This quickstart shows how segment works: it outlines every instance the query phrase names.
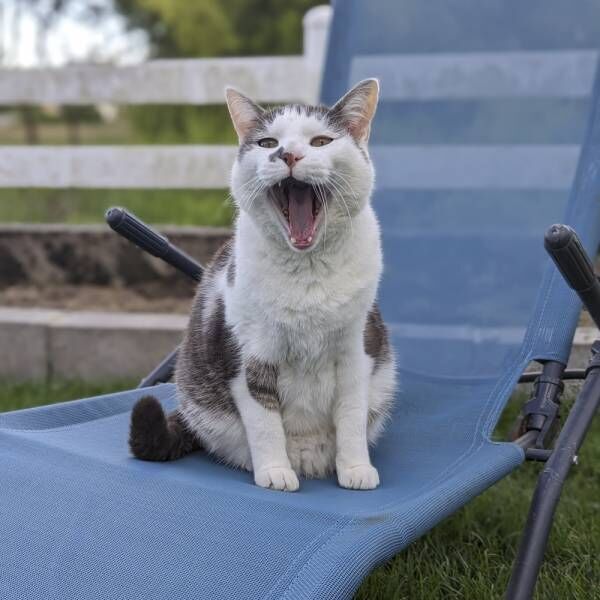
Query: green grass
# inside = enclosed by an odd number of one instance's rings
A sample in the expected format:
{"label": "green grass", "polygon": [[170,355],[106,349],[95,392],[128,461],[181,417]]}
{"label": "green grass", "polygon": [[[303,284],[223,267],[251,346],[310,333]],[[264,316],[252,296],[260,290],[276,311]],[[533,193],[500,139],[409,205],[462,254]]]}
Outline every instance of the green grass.
{"label": "green grass", "polygon": [[227,200],[227,193],[223,190],[85,190],[75,189],[63,190],[41,189],[1,189],[0,194],[0,223],[60,223],[83,224],[104,222],[104,214],[110,206],[124,206],[149,223],[162,224],[208,226],[227,226],[231,224],[234,212],[232,203]]}
{"label": "green grass", "polygon": [[[122,118],[110,123],[84,123],[79,126],[80,144],[85,145],[115,145],[131,143],[135,142],[135,135],[128,120]],[[68,132],[63,122],[42,122],[37,124],[38,143],[46,145],[69,145]],[[0,129],[0,145],[27,145],[23,128],[18,119],[10,126],[6,126]]]}
{"label": "green grass", "polygon": [[[356,596],[357,600],[457,600],[461,599],[492,600],[503,598],[538,474],[542,468],[541,463],[527,463],[522,467],[488,490],[438,526],[388,563],[373,572],[364,582]],[[600,419],[595,420],[580,453],[579,466],[574,467],[564,488],[535,594],[535,600],[590,600],[600,598],[597,590],[600,579],[600,518]],[[496,431],[495,438],[504,439],[526,397],[521,392],[507,407]]]}
{"label": "green grass", "polygon": [[131,388],[136,386],[138,382],[124,380],[105,383],[78,381],[57,381],[49,383],[41,382],[26,382],[22,383],[6,382],[0,382],[0,412],[15,410],[93,396]]}
{"label": "green grass", "polygon": [[[503,596],[537,476],[541,468],[541,464],[527,463],[523,467],[477,498],[385,565],[374,571],[365,581],[356,596],[357,600],[450,600],[454,599],[493,600]],[[535,600],[591,600],[599,597],[597,588],[600,578],[600,526],[600,422],[597,418],[580,453],[580,464],[572,470],[563,493],[536,593]],[[83,397],[130,387],[132,382],[97,384],[78,382],[48,384],[0,384],[0,411]],[[506,409],[497,431],[497,437],[503,437],[513,421],[524,399],[522,393]]]}

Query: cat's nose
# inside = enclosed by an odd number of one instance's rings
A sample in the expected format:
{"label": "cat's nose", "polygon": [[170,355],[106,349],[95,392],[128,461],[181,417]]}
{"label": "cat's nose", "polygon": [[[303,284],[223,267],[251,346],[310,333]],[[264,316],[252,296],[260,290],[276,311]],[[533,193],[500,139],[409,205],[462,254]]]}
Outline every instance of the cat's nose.
{"label": "cat's nose", "polygon": [[291,152],[283,152],[281,156],[282,160],[286,163],[288,167],[292,168],[295,164],[303,158],[303,156],[295,154]]}

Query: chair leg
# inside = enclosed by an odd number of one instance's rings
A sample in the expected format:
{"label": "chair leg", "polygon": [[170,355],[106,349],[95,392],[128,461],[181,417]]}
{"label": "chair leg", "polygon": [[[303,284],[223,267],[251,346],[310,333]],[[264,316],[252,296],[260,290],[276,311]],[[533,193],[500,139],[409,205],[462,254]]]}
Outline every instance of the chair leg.
{"label": "chair leg", "polygon": [[525,528],[506,595],[507,600],[531,600],[551,528],[555,512],[565,480],[574,461],[578,450],[582,443],[588,428],[600,403],[600,368],[592,363],[583,387],[574,404],[556,442],[555,447],[540,476],[535,490]]}

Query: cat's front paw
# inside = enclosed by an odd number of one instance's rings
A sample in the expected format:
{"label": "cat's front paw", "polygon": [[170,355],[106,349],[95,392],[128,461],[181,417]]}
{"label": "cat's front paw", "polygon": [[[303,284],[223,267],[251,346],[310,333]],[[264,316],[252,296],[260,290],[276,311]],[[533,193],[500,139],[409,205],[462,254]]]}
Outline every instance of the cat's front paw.
{"label": "cat's front paw", "polygon": [[347,467],[338,466],[337,474],[339,485],[344,488],[360,490],[366,490],[375,489],[379,484],[379,477],[377,469],[369,464],[363,464]]}
{"label": "cat's front paw", "polygon": [[254,475],[255,483],[259,486],[266,488],[283,491],[288,491],[292,492],[298,490],[299,486],[299,481],[297,475],[291,468],[281,467],[269,467],[257,470]]}

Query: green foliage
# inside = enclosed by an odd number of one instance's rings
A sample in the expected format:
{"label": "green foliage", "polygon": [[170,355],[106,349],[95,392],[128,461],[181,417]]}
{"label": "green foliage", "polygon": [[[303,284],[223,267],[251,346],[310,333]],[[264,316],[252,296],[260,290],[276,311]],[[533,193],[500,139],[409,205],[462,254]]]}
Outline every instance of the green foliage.
{"label": "green foliage", "polygon": [[99,113],[95,106],[91,105],[63,105],[61,108],[61,116],[64,121],[82,123],[92,123],[97,124],[101,122],[101,118]]}
{"label": "green foliage", "polygon": [[[136,4],[141,10],[157,16],[167,31],[173,43],[172,47],[176,48],[180,56],[218,56],[233,53],[236,49],[237,41],[232,22],[227,13],[225,3],[218,0],[204,0],[191,2],[187,0],[138,0]],[[156,44],[157,55],[161,54]]]}
{"label": "green foliage", "polygon": [[237,144],[237,139],[226,106],[195,106],[187,105],[181,106],[164,105],[160,106],[127,106],[127,116],[133,131],[134,141],[142,143],[173,144],[202,143]]}
{"label": "green foliage", "polygon": [[238,39],[236,51],[238,55],[298,54],[302,49],[302,19],[305,13],[312,7],[323,3],[323,0],[287,0],[283,2],[279,0],[223,0],[221,4],[233,23],[233,27]]}
{"label": "green foliage", "polygon": [[124,206],[149,223],[162,224],[208,226],[231,226],[234,209],[224,190],[110,190],[2,189],[0,193],[0,222],[59,223],[85,224],[90,223],[103,223],[106,210],[112,206]]}
{"label": "green foliage", "polygon": [[157,57],[196,57],[246,55],[293,54],[301,52],[302,44],[302,18],[309,8],[323,3],[323,0],[233,0],[125,0],[115,0],[115,8],[126,18],[130,29],[143,29],[147,34],[152,46],[153,55]]}
{"label": "green foliage", "polygon": [[95,383],[80,381],[55,381],[50,383],[42,382],[22,382],[0,381],[0,412],[15,410],[104,394],[135,387],[137,383],[133,381],[125,380],[105,383]]}
{"label": "green foliage", "polygon": [[[126,18],[130,28],[144,30],[149,37],[153,57],[197,57],[296,54],[302,51],[302,17],[311,6],[322,4],[322,0],[209,0],[116,0],[115,6]],[[138,106],[128,107],[127,112],[137,140],[147,143],[236,143],[235,137],[225,106]]]}

